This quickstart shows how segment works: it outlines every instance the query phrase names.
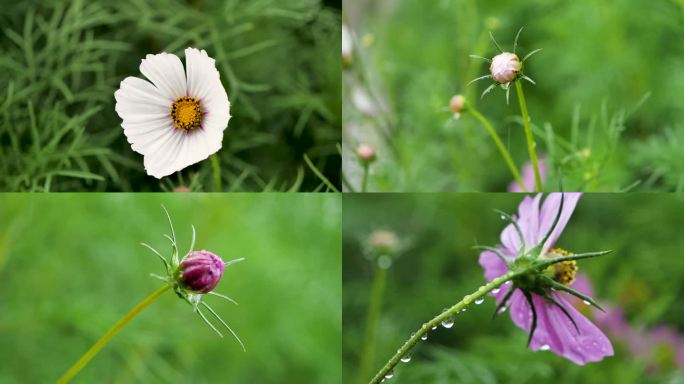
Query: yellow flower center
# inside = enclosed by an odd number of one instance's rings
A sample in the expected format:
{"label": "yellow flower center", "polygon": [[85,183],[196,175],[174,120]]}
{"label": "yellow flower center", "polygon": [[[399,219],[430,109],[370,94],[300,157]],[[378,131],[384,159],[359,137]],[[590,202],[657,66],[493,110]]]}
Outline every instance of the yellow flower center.
{"label": "yellow flower center", "polygon": [[[551,265],[552,278],[559,283],[568,286],[574,282],[576,273],[578,268],[574,259],[569,261],[564,261]],[[555,256],[569,256],[573,254],[567,251],[560,248],[552,248],[549,253]]]}
{"label": "yellow flower center", "polygon": [[176,128],[186,131],[191,131],[199,127],[200,127],[202,119],[202,112],[200,104],[198,100],[192,97],[185,96],[176,99],[172,106],[171,115]]}

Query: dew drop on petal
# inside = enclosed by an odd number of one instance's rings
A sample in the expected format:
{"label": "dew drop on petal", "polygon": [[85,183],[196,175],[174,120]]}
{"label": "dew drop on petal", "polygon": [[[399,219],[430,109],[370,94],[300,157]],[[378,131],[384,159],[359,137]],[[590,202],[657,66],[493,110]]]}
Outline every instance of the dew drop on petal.
{"label": "dew drop on petal", "polygon": [[546,344],[545,344],[539,347],[540,352],[541,351],[546,351],[550,350],[550,346]]}
{"label": "dew drop on petal", "polygon": [[481,297],[477,299],[473,302],[477,305],[481,304],[482,302],[483,304],[484,298],[485,297]]}
{"label": "dew drop on petal", "polygon": [[453,327],[455,321],[453,316],[449,316],[447,317],[441,321],[441,324],[443,327],[448,329]]}
{"label": "dew drop on petal", "polygon": [[411,356],[409,352],[405,353],[400,359],[401,362],[406,363],[410,362],[412,357]]}

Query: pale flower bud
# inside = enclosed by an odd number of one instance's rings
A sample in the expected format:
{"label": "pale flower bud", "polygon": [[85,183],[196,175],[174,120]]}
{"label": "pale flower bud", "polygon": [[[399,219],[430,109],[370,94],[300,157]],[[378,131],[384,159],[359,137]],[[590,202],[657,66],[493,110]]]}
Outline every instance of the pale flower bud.
{"label": "pale flower bud", "polygon": [[517,55],[509,52],[504,52],[494,57],[490,66],[490,70],[492,77],[497,83],[504,84],[508,83],[516,79],[520,71],[522,66]]}
{"label": "pale flower bud", "polygon": [[376,158],[376,154],[375,150],[371,145],[365,144],[361,144],[357,149],[356,154],[357,152],[357,155],[361,161],[367,164],[373,162]]}

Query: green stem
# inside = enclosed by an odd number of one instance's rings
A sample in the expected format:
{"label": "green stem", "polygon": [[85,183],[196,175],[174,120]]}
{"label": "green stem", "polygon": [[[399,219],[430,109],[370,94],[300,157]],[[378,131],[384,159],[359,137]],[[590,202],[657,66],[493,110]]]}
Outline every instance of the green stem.
{"label": "green stem", "polygon": [[213,154],[212,156],[211,154],[211,161],[213,172],[213,177],[214,191],[217,192],[221,192],[222,190],[222,184],[221,171],[219,163],[218,155],[217,154]]}
{"label": "green stem", "polygon": [[473,107],[469,105],[468,112],[472,114],[485,128],[496,145],[501,155],[507,164],[515,180],[524,192],[528,192],[519,172],[509,153],[499,136],[491,125],[479,111]]}
{"label": "green stem", "polygon": [[369,173],[369,164],[364,162],[363,166],[364,170],[363,171],[362,181],[361,188],[361,192],[363,193],[367,192],[367,188]]}
{"label": "green stem", "polygon": [[172,287],[169,285],[165,285],[146,298],[123,317],[109,330],[71,367],[57,382],[57,384],[67,383],[104,347],[110,340],[116,334],[132,319],[160,297],[164,293]]}
{"label": "green stem", "polygon": [[407,354],[421,339],[422,336],[426,334],[435,326],[439,326],[442,321],[448,317],[453,316],[479,298],[483,297],[488,293],[520,274],[520,272],[509,272],[494,279],[471,294],[466,296],[459,302],[421,326],[404,344],[390,359],[385,365],[373,378],[369,384],[376,384],[380,383],[387,373],[393,370],[403,356]]}
{"label": "green stem", "polygon": [[360,363],[358,383],[364,383],[371,371],[375,359],[376,333],[381,311],[381,307],[386,283],[387,270],[376,266],[375,269],[371,291],[371,295],[368,308],[365,333]]}
{"label": "green stem", "polygon": [[521,81],[515,81],[515,84],[523,120],[528,149],[529,154],[534,171],[535,181],[535,189],[537,192],[541,191],[541,178],[535,147],[536,147],[530,126],[530,120],[527,108]]}

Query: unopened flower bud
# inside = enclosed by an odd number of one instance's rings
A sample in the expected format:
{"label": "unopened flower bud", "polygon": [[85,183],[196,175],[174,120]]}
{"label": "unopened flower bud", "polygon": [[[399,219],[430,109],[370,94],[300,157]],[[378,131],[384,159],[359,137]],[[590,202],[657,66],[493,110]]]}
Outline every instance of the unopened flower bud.
{"label": "unopened flower bud", "polygon": [[370,235],[368,241],[368,245],[371,247],[375,254],[381,255],[386,254],[391,254],[395,253],[398,249],[399,245],[399,239],[395,233],[391,231],[385,230],[374,230]]}
{"label": "unopened flower bud", "polygon": [[492,77],[497,83],[504,84],[508,83],[516,79],[522,67],[519,59],[517,55],[509,52],[504,52],[494,57],[490,66],[490,70]]}
{"label": "unopened flower bud", "polygon": [[465,97],[461,95],[456,95],[451,98],[449,106],[450,106],[450,110],[455,114],[459,113],[464,110],[465,104]]}
{"label": "unopened flower bud", "polygon": [[192,251],[184,258],[180,265],[180,281],[184,288],[199,293],[207,293],[213,290],[219,282],[224,272],[224,262],[220,257],[210,252],[202,250],[203,251]]}
{"label": "unopened flower bud", "polygon": [[370,145],[366,144],[361,144],[357,149],[356,154],[357,152],[357,155],[361,161],[367,164],[372,162],[375,161],[376,157],[376,153],[374,148]]}

